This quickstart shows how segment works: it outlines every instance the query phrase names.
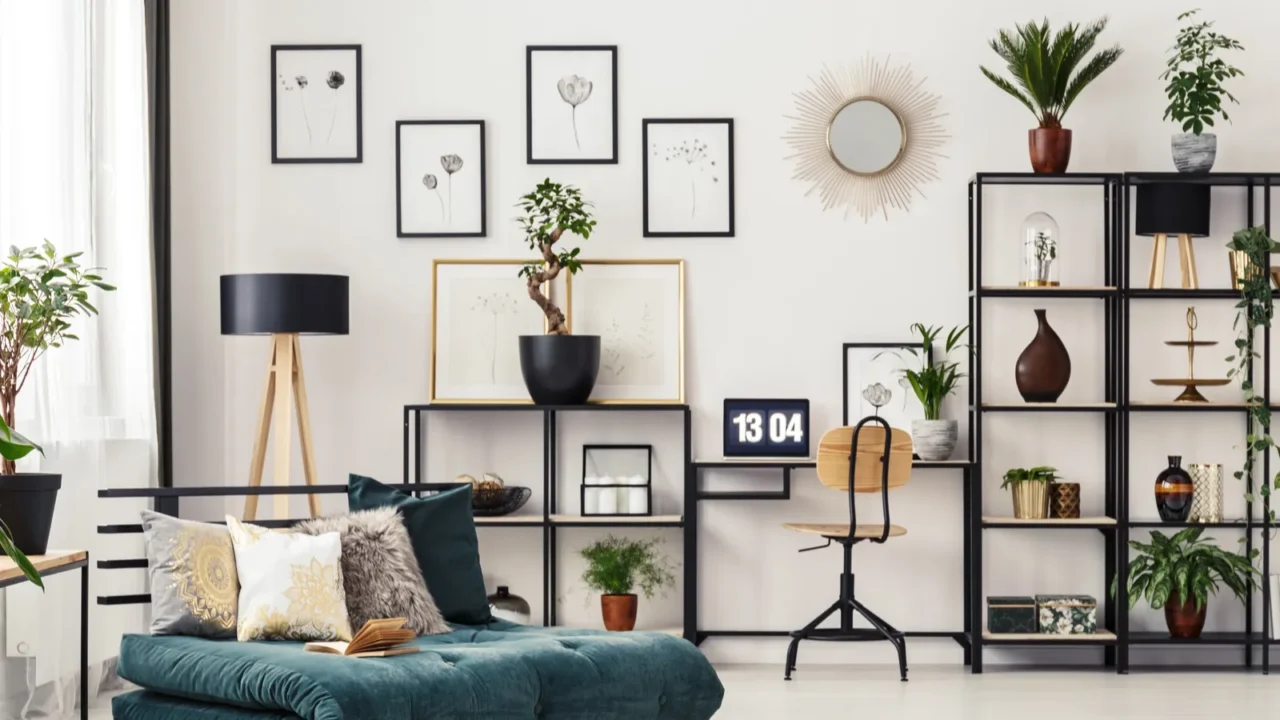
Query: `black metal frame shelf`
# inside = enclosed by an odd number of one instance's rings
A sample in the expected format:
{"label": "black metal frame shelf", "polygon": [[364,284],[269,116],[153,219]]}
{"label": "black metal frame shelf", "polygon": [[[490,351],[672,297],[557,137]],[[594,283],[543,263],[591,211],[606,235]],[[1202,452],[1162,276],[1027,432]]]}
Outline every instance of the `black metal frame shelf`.
{"label": "black metal frame shelf", "polygon": [[1067,286],[1043,288],[1039,288],[1012,286],[988,286],[980,288],[977,292],[980,296],[988,298],[1024,298],[1042,300],[1051,300],[1075,298],[1092,299],[1105,299],[1112,298],[1118,295],[1120,291],[1117,287],[1075,287]]}

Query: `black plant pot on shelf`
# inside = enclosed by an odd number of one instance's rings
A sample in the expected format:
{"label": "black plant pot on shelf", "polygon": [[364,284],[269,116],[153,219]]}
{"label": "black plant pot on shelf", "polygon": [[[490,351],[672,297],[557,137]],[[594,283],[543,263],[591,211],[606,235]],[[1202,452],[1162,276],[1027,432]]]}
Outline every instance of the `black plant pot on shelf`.
{"label": "black plant pot on shelf", "polygon": [[542,405],[573,405],[586,403],[590,396],[598,375],[600,359],[600,337],[592,335],[526,335],[518,337],[522,375],[533,402]]}
{"label": "black plant pot on shelf", "polygon": [[57,494],[61,485],[61,474],[17,473],[12,475],[0,475],[0,518],[6,525],[17,548],[27,555],[40,555],[46,553]]}

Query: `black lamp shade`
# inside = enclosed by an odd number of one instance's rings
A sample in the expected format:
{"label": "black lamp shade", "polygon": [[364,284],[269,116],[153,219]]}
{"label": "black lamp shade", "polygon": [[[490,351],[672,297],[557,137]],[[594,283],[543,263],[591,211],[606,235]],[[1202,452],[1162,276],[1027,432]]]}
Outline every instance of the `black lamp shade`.
{"label": "black lamp shade", "polygon": [[1208,184],[1153,183],[1136,185],[1136,204],[1135,227],[1137,235],[1150,236],[1158,234],[1173,235],[1189,235],[1195,237],[1207,237],[1210,233],[1211,188]]}
{"label": "black lamp shade", "polygon": [[226,335],[257,335],[285,333],[345,335],[349,333],[349,277],[341,275],[301,274],[238,274],[221,276],[220,290],[221,302],[221,334]]}

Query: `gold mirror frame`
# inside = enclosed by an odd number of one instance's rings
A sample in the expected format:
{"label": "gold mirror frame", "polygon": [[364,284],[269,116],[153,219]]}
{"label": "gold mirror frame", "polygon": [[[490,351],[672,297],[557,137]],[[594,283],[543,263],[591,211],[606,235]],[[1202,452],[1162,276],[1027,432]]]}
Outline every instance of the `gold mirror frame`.
{"label": "gold mirror frame", "polygon": [[[833,161],[842,167],[845,171],[855,175],[866,177],[873,177],[889,171],[901,160],[907,146],[908,138],[907,126],[898,112],[878,98],[870,96],[860,96],[849,100],[835,110],[828,121],[825,137],[827,149]],[[872,172],[864,172],[853,169],[844,164],[836,154],[831,142],[831,129],[840,113],[852,105],[860,102],[872,102],[880,105],[888,110],[894,117],[898,124],[901,134],[901,139],[898,150],[891,162],[882,168]]]}
{"label": "gold mirror frame", "polygon": [[[943,157],[938,151],[949,137],[938,120],[946,114],[938,112],[940,97],[921,88],[925,79],[916,81],[909,66],[892,67],[888,59],[882,62],[868,56],[854,67],[833,70],[825,66],[817,77],[810,77],[813,88],[794,93],[797,115],[785,116],[793,122],[792,130],[782,137],[794,152],[785,158],[797,162],[793,178],[810,184],[806,196],[817,190],[825,210],[844,205],[846,218],[854,211],[868,222],[873,214],[883,214],[887,221],[890,207],[908,211],[915,193],[925,196],[918,186],[938,178],[936,158]],[[893,112],[903,127],[902,146],[894,164],[874,173],[860,173],[848,169],[835,158],[829,143],[829,128],[836,115],[849,104],[861,100],[879,102]]]}

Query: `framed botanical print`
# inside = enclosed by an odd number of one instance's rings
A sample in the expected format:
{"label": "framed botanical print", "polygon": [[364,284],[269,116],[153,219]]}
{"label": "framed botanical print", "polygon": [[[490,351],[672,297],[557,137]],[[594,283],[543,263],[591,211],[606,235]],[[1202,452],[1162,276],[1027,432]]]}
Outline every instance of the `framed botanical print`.
{"label": "framed botanical print", "polygon": [[647,237],[732,237],[734,233],[734,152],[733,119],[643,119],[643,234]]}
{"label": "framed botanical print", "polygon": [[397,237],[484,237],[486,233],[486,196],[485,123],[481,120],[405,120],[396,122],[396,202]]}
{"label": "framed botanical print", "polygon": [[600,371],[590,401],[604,403],[684,403],[684,273],[683,260],[667,260],[584,260],[581,272],[569,277],[567,284],[567,318],[571,331],[578,335],[597,335],[601,337]]}
{"label": "framed botanical print", "polygon": [[518,343],[519,335],[541,335],[545,330],[545,318],[539,307],[527,297],[519,271],[528,261],[519,259],[486,259],[468,260],[436,259],[432,267],[432,327],[430,403],[531,403],[521,372]]}
{"label": "framed botanical print", "polygon": [[273,163],[362,163],[362,66],[360,45],[271,45],[271,143]]}
{"label": "framed botanical print", "polygon": [[617,164],[617,46],[528,46],[526,62],[527,162],[531,164]]}
{"label": "framed botanical print", "polygon": [[844,384],[842,424],[846,426],[856,423],[865,417],[879,416],[892,427],[910,431],[912,420],[924,420],[924,409],[902,371],[918,362],[906,349],[923,350],[925,359],[931,359],[931,349],[916,343],[904,342],[845,343],[842,347]]}

